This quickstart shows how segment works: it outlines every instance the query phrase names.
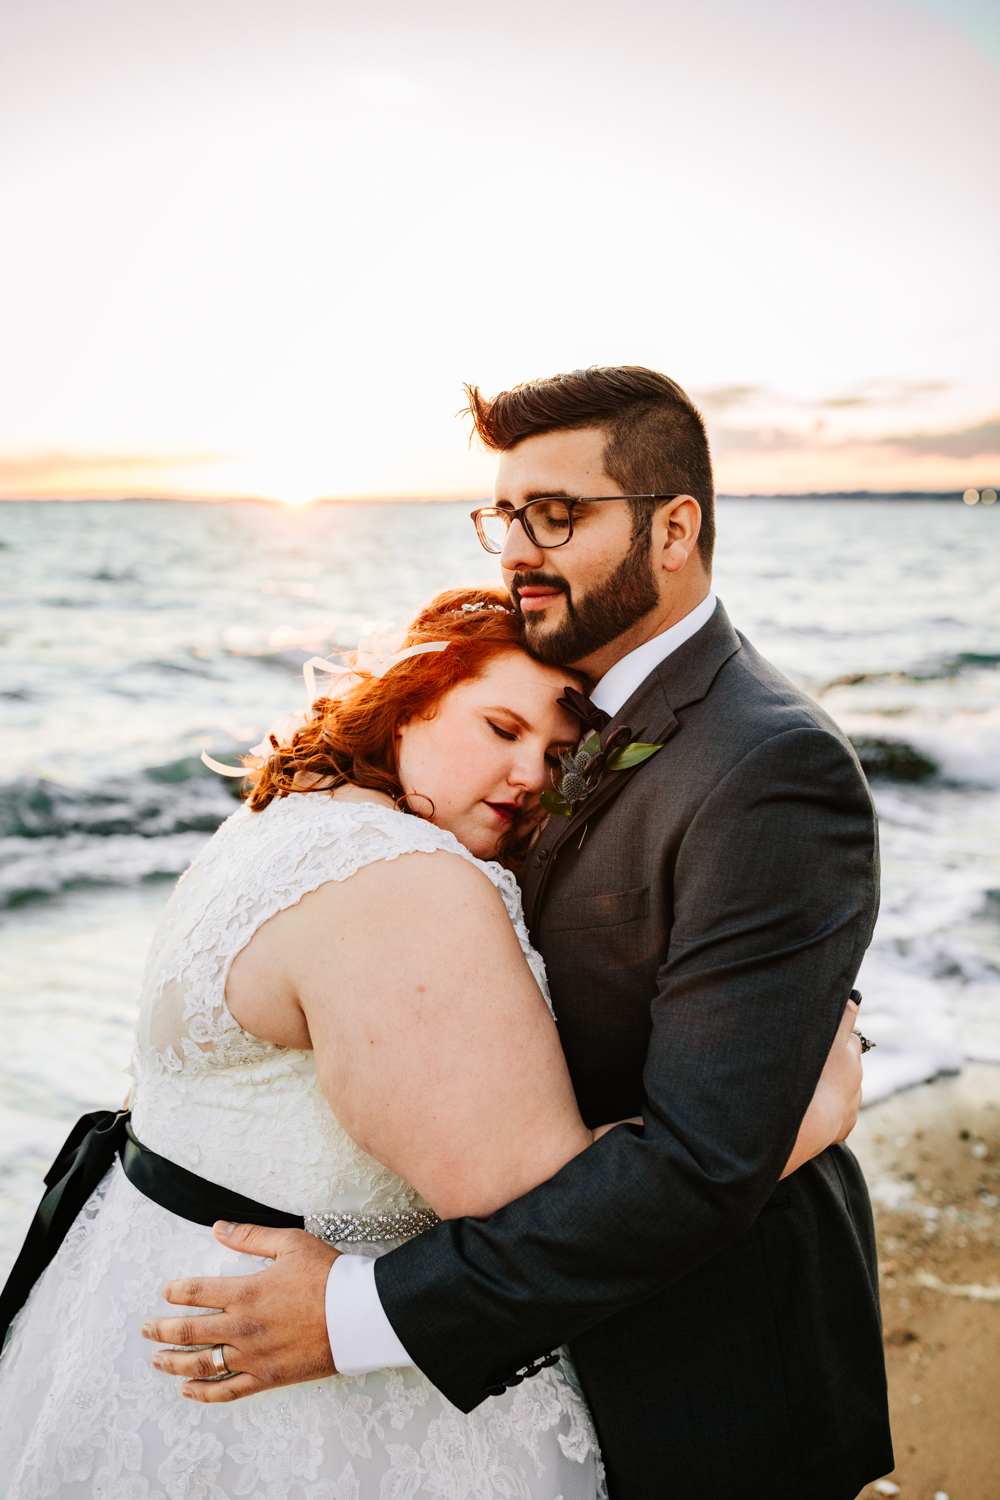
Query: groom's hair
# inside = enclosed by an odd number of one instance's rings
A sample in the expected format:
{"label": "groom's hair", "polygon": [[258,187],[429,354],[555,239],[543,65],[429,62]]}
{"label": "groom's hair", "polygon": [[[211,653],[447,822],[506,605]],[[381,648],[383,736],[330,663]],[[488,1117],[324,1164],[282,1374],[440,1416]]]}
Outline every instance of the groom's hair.
{"label": "groom's hair", "polygon": [[[475,432],[486,447],[497,452],[510,449],[529,436],[564,430],[599,428],[605,432],[604,469],[625,494],[691,494],[699,503],[703,516],[698,546],[703,565],[710,568],[715,538],[713,477],[707,436],[700,413],[680,386],[663,374],[640,366],[593,367],[526,382],[489,399],[476,386],[464,386],[469,402],[465,412],[473,417]],[[651,535],[653,509],[641,502],[632,502],[633,539]]]}

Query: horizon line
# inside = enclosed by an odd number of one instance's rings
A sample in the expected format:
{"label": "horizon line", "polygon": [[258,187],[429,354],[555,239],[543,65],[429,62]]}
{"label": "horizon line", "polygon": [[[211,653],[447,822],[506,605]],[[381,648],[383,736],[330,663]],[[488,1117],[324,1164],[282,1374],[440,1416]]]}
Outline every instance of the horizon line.
{"label": "horizon line", "polygon": [[[79,495],[53,492],[42,495],[0,495],[0,504],[19,505],[42,504],[116,504],[121,501],[152,503],[210,505],[279,505],[286,510],[310,510],[317,505],[394,505],[489,504],[492,495],[472,495],[466,490],[451,490],[445,493],[404,492],[387,495],[317,495],[297,503],[271,495],[199,495],[195,493],[113,493],[106,490],[89,490]],[[997,488],[996,483],[956,489],[793,489],[716,490],[715,499],[960,499],[973,487],[979,491]]]}
{"label": "horizon line", "polygon": [[[465,492],[369,494],[318,496],[301,503],[292,503],[275,497],[256,494],[138,493],[114,493],[96,491],[79,494],[52,493],[21,495],[0,495],[0,504],[61,503],[151,503],[238,504],[253,503],[303,511],[322,506],[342,504],[443,503],[489,504],[492,497]],[[736,492],[718,491],[714,497],[719,500],[784,499],[791,500],[848,499],[903,499],[940,501],[961,500],[968,488],[964,490],[901,490],[837,489],[820,491],[762,490]],[[998,486],[980,485],[975,487],[980,491]]]}

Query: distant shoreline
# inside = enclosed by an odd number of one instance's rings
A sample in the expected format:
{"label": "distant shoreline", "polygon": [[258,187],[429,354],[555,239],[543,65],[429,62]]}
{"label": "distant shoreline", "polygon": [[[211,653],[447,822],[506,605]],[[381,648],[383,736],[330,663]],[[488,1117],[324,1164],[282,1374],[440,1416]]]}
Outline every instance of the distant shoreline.
{"label": "distant shoreline", "polygon": [[[422,503],[489,504],[492,496],[453,494],[428,494],[354,495],[318,497],[300,505],[292,505],[275,498],[257,495],[187,495],[183,494],[131,495],[88,494],[82,495],[0,496],[0,504],[59,503],[116,503],[120,502],[217,504],[254,503],[304,511],[320,506],[344,504],[418,504]],[[719,492],[715,498],[721,500],[737,500],[824,501],[833,500],[962,502],[964,492],[882,491],[859,490],[855,491],[820,491],[793,493],[752,493],[738,494]]]}
{"label": "distant shoreline", "polygon": [[964,491],[934,492],[907,491],[903,492],[881,492],[862,490],[849,492],[842,491],[769,494],[743,494],[717,493],[716,499],[752,500],[759,499],[794,500],[884,500],[963,501]]}

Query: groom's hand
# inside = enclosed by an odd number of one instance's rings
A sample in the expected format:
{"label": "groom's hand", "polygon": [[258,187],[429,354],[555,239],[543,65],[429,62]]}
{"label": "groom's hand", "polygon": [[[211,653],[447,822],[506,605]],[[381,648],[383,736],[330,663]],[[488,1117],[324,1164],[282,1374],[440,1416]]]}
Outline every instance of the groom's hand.
{"label": "groom's hand", "polygon": [[[274,1264],[253,1275],[224,1278],[193,1278],[167,1283],[162,1293],[166,1301],[186,1308],[205,1307],[215,1312],[151,1320],[143,1325],[142,1336],[157,1342],[194,1348],[158,1351],[153,1358],[154,1367],[186,1379],[182,1395],[203,1402],[227,1402],[265,1389],[322,1378],[336,1372],[328,1339],[325,1311],[325,1288],[330,1267],[340,1252],[305,1231],[219,1223],[213,1227],[217,1238],[232,1250],[273,1260]],[[231,1378],[217,1379],[212,1359],[212,1346],[220,1344]]]}

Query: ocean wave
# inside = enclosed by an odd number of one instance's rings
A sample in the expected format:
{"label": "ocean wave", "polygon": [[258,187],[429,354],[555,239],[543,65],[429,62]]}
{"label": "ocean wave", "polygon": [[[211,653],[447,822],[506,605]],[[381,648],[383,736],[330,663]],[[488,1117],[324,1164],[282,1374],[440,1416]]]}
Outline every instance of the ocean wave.
{"label": "ocean wave", "polygon": [[990,790],[1000,788],[1000,706],[954,708],[947,712],[932,705],[899,710],[842,709],[834,716],[853,742],[867,776],[899,781],[922,781],[936,774],[943,782]]}
{"label": "ocean wave", "polygon": [[868,776],[901,781],[920,781],[936,774],[940,782],[990,789],[1000,788],[1000,656],[982,651],[967,651],[936,659],[925,668],[890,672],[849,674],[828,683],[816,696],[853,740]]}
{"label": "ocean wave", "polygon": [[865,672],[845,673],[824,684],[816,693],[820,697],[837,688],[852,687],[875,683],[921,683],[953,680],[963,675],[1000,668],[1000,654],[964,651],[955,654],[933,658],[926,663],[905,669]]}
{"label": "ocean wave", "polygon": [[134,774],[77,788],[38,777],[21,777],[0,787],[0,838],[38,839],[81,833],[96,836],[136,834],[149,838],[184,832],[212,832],[232,811],[233,791],[218,776],[208,771],[197,757],[188,757]]}
{"label": "ocean wave", "polygon": [[53,895],[66,888],[84,885],[128,886],[155,879],[175,877],[184,871],[206,842],[205,832],[188,832],[153,838],[124,834],[94,837],[78,834],[61,837],[0,840],[0,907],[15,905],[33,896]]}
{"label": "ocean wave", "polygon": [[33,896],[54,894],[70,885],[132,885],[142,881],[175,876],[183,871],[211,833],[232,813],[239,783],[227,783],[208,771],[197,758],[189,757],[146,769],[142,773],[84,787],[71,787],[40,778],[21,778],[0,788],[0,906],[10,906]]}
{"label": "ocean wave", "polygon": [[959,1071],[966,1061],[1000,1063],[1000,794],[953,787],[883,784],[875,787],[883,865],[882,903],[873,939],[856,981],[864,996],[861,1028],[878,1046],[865,1057],[865,1101],[870,1102],[941,1073]]}

